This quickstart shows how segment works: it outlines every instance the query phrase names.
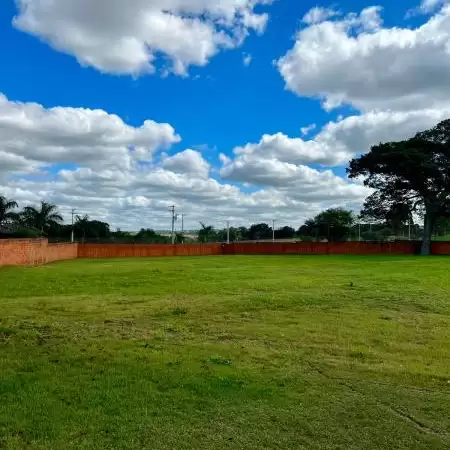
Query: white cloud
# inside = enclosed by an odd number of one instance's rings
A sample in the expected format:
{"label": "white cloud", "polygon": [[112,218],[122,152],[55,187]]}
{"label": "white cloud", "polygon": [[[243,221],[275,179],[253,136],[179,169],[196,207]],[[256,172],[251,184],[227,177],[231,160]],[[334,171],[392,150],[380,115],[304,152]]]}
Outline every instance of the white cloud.
{"label": "white cloud", "polygon": [[445,4],[449,3],[449,1],[447,0],[422,0],[420,7],[420,10],[425,13],[429,13],[434,11],[439,7]]}
{"label": "white cloud", "polygon": [[235,225],[264,221],[275,216],[281,221],[298,226],[307,218],[325,207],[358,204],[363,200],[367,192],[365,188],[355,184],[350,185],[347,181],[328,173],[323,173],[307,168],[278,187],[268,187],[248,193],[242,192],[239,187],[212,179],[201,179],[185,174],[171,172],[163,169],[151,168],[141,171],[96,171],[86,168],[77,170],[64,170],[55,181],[21,179],[11,180],[5,185],[0,185],[0,192],[10,198],[18,198],[22,204],[35,203],[42,198],[59,205],[65,213],[75,206],[80,213],[87,214],[96,219],[108,221],[114,227],[134,230],[144,227],[153,227],[159,229],[168,229],[170,225],[170,217],[167,206],[175,203],[178,212],[187,213],[186,227],[198,228],[198,221],[204,221],[223,228],[226,220],[231,219]]}
{"label": "white cloud", "polygon": [[177,173],[180,173],[195,176],[199,178],[208,178],[210,170],[210,165],[202,156],[200,152],[188,149],[171,156],[165,157],[162,162],[162,167],[167,170]]}
{"label": "white cloud", "polygon": [[31,172],[37,168],[37,163],[28,160],[22,156],[0,150],[0,177],[12,174],[16,172],[24,173]]}
{"label": "white cloud", "polygon": [[221,174],[226,178],[236,179],[235,173],[240,173],[238,180],[243,181],[250,181],[255,161],[279,161],[299,166],[315,164],[334,167],[347,164],[349,160],[357,154],[369,151],[370,147],[380,142],[405,139],[421,131],[433,126],[450,115],[450,106],[446,109],[428,109],[404,112],[380,111],[374,111],[357,116],[351,116],[337,122],[328,122],[313,139],[304,139],[296,137],[290,137],[280,133],[272,135],[264,135],[258,143],[251,143],[234,149],[235,159],[230,159],[226,157],[220,158],[223,165]]}
{"label": "white cloud", "polygon": [[[361,201],[367,196],[369,191],[359,184],[349,183],[341,177],[335,175],[331,170],[321,171],[302,165],[297,165],[280,161],[275,159],[245,159],[236,161],[228,178],[256,185],[270,186],[284,192],[292,198],[298,197],[303,201],[320,201],[338,198],[342,201],[355,200]],[[222,173],[227,178],[227,168]]]}
{"label": "white cloud", "polygon": [[244,53],[243,56],[243,63],[245,66],[249,66],[251,63],[253,58],[252,55],[248,54],[249,53]]}
{"label": "white cloud", "polygon": [[330,8],[326,8],[317,6],[309,10],[304,16],[302,21],[308,25],[315,24],[322,22],[339,14],[338,12]]}
{"label": "white cloud", "polygon": [[165,148],[181,140],[175,132],[174,128],[168,124],[161,124],[150,120],[146,121],[139,127],[133,127],[124,123],[119,117],[101,110],[61,107],[45,108],[40,104],[12,102],[0,93],[0,162],[0,172],[18,169],[32,170],[38,166],[56,163],[86,165],[96,167],[128,167],[136,160],[151,161],[153,152],[159,148]]}
{"label": "white cloud", "polygon": [[305,127],[302,127],[300,130],[302,134],[302,135],[306,136],[307,135],[312,131],[316,129],[316,124],[311,124]]}
{"label": "white cloud", "polygon": [[358,15],[352,14],[338,20],[315,23],[299,31],[293,48],[278,61],[278,68],[286,83],[287,88],[302,96],[322,98],[327,109],[333,108],[343,104],[349,104],[362,111],[377,109],[404,111],[422,108],[437,108],[448,105],[447,94],[450,88],[450,6],[445,6],[421,26],[413,29],[397,27],[393,28],[382,28],[379,7],[366,8]]}
{"label": "white cloud", "polygon": [[318,164],[330,166],[336,166],[348,159],[348,153],[341,154],[328,146],[327,142],[322,142],[318,139],[312,140],[304,140],[300,138],[291,138],[282,133],[277,133],[273,135],[263,135],[261,139],[258,143],[249,143],[242,147],[238,147],[234,149],[236,157],[231,164],[246,161],[252,159],[276,159],[294,164]]}
{"label": "white cloud", "polygon": [[17,0],[19,12],[13,23],[17,28],[40,38],[58,50],[75,56],[81,64],[94,67],[102,71],[115,74],[139,74],[155,72],[157,55],[163,55],[170,63],[166,70],[185,75],[190,65],[205,66],[211,57],[221,50],[239,46],[251,29],[262,34],[268,19],[267,13],[255,13],[254,8],[259,4],[270,4],[271,0],[221,0],[220,2],[208,0],[68,0],[49,1],[45,0]]}

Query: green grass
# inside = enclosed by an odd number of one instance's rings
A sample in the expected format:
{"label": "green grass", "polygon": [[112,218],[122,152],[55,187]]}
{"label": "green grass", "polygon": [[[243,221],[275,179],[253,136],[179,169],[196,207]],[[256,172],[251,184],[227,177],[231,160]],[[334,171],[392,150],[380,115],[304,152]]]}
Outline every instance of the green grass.
{"label": "green grass", "polygon": [[445,242],[450,241],[450,236],[448,235],[444,236],[437,236],[433,237],[433,240],[436,241]]}
{"label": "green grass", "polygon": [[332,449],[353,450],[392,449],[450,449],[450,258],[293,256],[267,257],[232,256],[192,258],[105,260],[79,260],[30,268],[0,268],[0,449]]}

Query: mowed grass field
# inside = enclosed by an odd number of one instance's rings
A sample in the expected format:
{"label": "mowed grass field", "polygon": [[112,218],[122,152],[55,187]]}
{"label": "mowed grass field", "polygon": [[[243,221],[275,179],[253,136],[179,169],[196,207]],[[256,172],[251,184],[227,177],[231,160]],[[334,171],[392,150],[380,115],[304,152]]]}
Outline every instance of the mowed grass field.
{"label": "mowed grass field", "polygon": [[0,268],[0,448],[13,449],[355,449],[450,449],[450,258],[326,256],[223,256],[217,257],[154,259],[78,260],[28,268]]}

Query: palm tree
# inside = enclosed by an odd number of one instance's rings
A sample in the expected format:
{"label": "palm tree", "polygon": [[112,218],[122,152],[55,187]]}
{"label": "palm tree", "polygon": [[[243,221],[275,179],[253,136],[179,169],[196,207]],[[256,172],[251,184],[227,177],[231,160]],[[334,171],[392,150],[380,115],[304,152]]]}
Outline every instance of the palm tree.
{"label": "palm tree", "polygon": [[0,195],[0,226],[15,221],[17,218],[17,213],[10,210],[19,207],[16,201],[8,199],[5,197]]}
{"label": "palm tree", "polygon": [[35,207],[29,206],[25,207],[22,214],[23,220],[26,226],[40,230],[41,236],[44,234],[44,230],[48,229],[52,224],[59,223],[63,222],[63,217],[59,213],[56,206],[42,201],[39,207]]}

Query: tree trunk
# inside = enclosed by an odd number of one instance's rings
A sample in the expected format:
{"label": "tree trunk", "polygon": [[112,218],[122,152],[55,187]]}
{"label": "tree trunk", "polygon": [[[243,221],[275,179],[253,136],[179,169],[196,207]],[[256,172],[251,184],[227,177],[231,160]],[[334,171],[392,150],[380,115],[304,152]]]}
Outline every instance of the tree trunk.
{"label": "tree trunk", "polygon": [[424,233],[422,245],[421,250],[421,255],[430,255],[431,253],[431,240],[434,224],[434,219],[435,219],[433,214],[429,212],[426,212],[424,222]]}

